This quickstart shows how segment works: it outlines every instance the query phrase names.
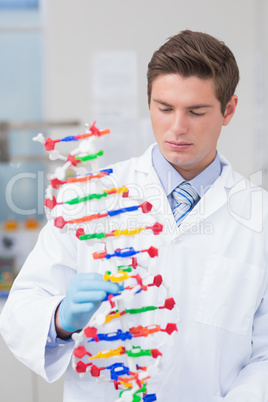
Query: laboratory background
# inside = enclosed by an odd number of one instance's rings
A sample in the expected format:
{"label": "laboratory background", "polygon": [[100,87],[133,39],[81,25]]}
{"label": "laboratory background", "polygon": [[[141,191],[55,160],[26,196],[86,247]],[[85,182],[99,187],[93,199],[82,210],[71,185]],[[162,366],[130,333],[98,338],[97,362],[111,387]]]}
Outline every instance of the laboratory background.
{"label": "laboratory background", "polygon": [[[111,132],[104,144],[105,155],[102,159],[102,166],[141,154],[154,140],[151,128],[147,100],[146,79],[147,65],[154,51],[169,37],[184,29],[206,32],[224,41],[235,54],[240,70],[241,77],[237,92],[239,104],[231,124],[223,128],[218,148],[229,160],[235,169],[258,185],[262,185],[268,190],[268,145],[267,132],[268,80],[268,0],[104,0],[0,0],[0,311],[5,302],[11,284],[36,241],[40,230],[45,222],[43,203],[48,173],[55,168],[44,152],[42,145],[32,140],[40,131],[46,137],[57,138],[82,133],[86,125],[96,121],[99,128],[110,128]],[[0,400],[4,402],[58,402],[62,400],[62,379],[53,384],[48,384],[15,359],[0,338]]]}

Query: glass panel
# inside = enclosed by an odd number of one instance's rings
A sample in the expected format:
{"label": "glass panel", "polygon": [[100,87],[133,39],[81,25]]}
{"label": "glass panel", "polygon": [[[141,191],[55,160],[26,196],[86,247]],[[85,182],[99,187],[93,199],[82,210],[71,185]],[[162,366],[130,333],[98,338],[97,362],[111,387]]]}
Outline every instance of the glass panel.
{"label": "glass panel", "polygon": [[45,164],[40,162],[25,162],[19,163],[0,163],[0,191],[1,197],[0,222],[9,219],[14,219],[21,222],[30,217],[34,217],[40,220],[44,220],[44,189],[47,183],[45,169]]}
{"label": "glass panel", "polygon": [[0,52],[1,56],[0,69],[0,86],[1,90],[0,95],[1,106],[0,113],[0,120],[9,121],[19,121],[40,120],[42,115],[41,104],[41,62],[42,36],[41,32],[1,32],[0,39]]}
{"label": "glass panel", "polygon": [[38,0],[0,0],[0,9],[21,9],[38,8],[39,2]]}

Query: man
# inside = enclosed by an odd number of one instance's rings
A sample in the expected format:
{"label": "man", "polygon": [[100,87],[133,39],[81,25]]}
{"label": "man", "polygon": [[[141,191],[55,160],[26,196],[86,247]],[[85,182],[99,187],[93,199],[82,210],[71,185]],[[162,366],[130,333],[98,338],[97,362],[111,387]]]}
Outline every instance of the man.
{"label": "man", "polygon": [[[268,229],[267,193],[249,183],[234,171],[226,159],[217,153],[217,143],[222,127],[228,124],[234,115],[237,104],[236,88],[239,78],[238,68],[233,54],[225,44],[204,33],[184,31],[168,40],[153,56],[148,67],[148,97],[153,130],[158,145],[149,147],[144,156],[114,165],[114,175],[119,185],[130,183],[143,190],[144,198],[154,200],[157,212],[163,218],[165,241],[158,263],[158,271],[164,278],[180,310],[180,323],[174,344],[165,353],[162,364],[162,371],[150,380],[150,391],[156,393],[159,401],[207,402],[261,402],[268,401],[268,297],[267,293]],[[112,401],[116,399],[110,384],[99,385],[87,378],[79,379],[69,366],[73,345],[70,335],[84,326],[107,294],[118,292],[117,285],[106,282],[97,274],[99,267],[96,261],[90,260],[88,248],[68,234],[60,235],[49,223],[42,232],[37,246],[29,257],[16,282],[1,317],[1,332],[11,350],[26,364],[49,381],[54,381],[66,371],[65,401]],[[181,195],[191,201],[181,214],[178,200]]]}

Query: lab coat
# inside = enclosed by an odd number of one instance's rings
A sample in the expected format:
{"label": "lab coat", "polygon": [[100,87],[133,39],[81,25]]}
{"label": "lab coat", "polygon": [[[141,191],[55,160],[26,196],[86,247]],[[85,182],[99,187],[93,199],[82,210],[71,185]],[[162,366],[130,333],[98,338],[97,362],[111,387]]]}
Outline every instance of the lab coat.
{"label": "lab coat", "polygon": [[[267,292],[268,256],[268,196],[266,192],[250,183],[234,171],[228,162],[220,155],[223,168],[221,175],[204,195],[179,228],[177,227],[165,194],[152,164],[152,146],[142,156],[114,165],[114,179],[117,185],[127,184],[132,193],[153,203],[155,218],[162,220],[164,227],[164,243],[160,249],[156,272],[161,274],[180,311],[180,320],[173,344],[164,351],[160,372],[150,379],[148,391],[157,393],[158,402],[201,402],[268,402],[268,296]],[[64,397],[64,402],[87,401],[107,402],[116,400],[118,396],[111,383],[105,382],[99,385],[90,375],[80,378],[70,365],[74,341],[63,341],[49,342],[48,334],[56,307],[64,297],[70,278],[77,272],[98,272],[100,263],[92,258],[90,247],[69,233],[62,234],[50,221],[42,231],[36,246],[28,258],[16,281],[0,318],[1,333],[8,346],[18,359],[50,382],[55,381],[66,371]],[[160,303],[155,292],[152,301],[148,295],[144,295],[144,304]],[[158,324],[163,324],[166,315],[165,310],[159,310],[163,313],[157,317],[150,317]],[[154,241],[153,236],[148,234],[146,242]],[[152,337],[142,340],[148,346]]]}

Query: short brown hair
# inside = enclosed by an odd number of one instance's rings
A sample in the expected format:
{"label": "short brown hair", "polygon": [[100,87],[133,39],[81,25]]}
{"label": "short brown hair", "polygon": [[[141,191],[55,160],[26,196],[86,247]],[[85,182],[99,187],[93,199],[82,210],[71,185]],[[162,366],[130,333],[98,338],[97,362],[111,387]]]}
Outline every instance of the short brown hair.
{"label": "short brown hair", "polygon": [[148,102],[150,106],[151,97],[152,83],[159,75],[166,74],[179,74],[186,78],[191,76],[195,76],[202,79],[207,79],[211,78],[214,80],[216,97],[220,101],[222,114],[224,114],[226,106],[234,93],[239,80],[239,70],[234,56],[230,49],[222,42],[211,36],[205,33],[186,30],[170,38],[154,53],[151,60],[148,65],[147,77],[148,85]]}

